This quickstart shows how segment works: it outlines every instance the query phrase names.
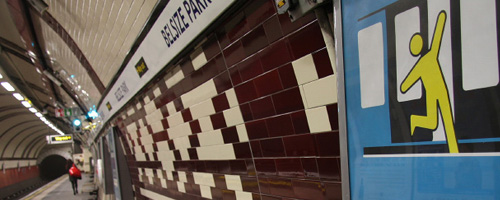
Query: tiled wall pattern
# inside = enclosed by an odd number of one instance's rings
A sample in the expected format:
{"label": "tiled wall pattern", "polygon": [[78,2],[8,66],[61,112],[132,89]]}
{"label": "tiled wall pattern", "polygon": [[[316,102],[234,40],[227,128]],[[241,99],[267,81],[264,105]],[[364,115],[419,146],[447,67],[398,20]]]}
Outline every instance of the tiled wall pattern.
{"label": "tiled wall pattern", "polygon": [[139,95],[114,121],[121,129],[121,139],[125,147],[135,194],[138,199],[236,199],[240,200],[303,199],[341,199],[341,191],[339,147],[336,94],[336,81],[319,26],[314,14],[310,14],[293,23],[284,15],[278,15],[271,0],[247,1],[244,7],[235,13],[178,65],[172,67]]}

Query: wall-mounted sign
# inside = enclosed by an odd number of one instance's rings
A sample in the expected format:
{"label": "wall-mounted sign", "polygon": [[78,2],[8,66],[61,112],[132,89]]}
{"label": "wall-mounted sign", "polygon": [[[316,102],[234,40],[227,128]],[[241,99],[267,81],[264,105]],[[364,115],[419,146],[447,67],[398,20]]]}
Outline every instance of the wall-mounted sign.
{"label": "wall-mounted sign", "polygon": [[494,0],[473,1],[469,0],[391,0],[376,1],[368,0],[342,1],[342,40],[347,142],[349,157],[350,194],[353,199],[500,199],[499,187],[500,181],[500,147],[499,25],[500,13],[498,2]]}
{"label": "wall-mounted sign", "polygon": [[[167,5],[158,18],[153,26],[129,61],[122,73],[111,88],[110,92],[103,98],[102,103],[97,109],[105,122],[130,99],[164,67],[188,45],[228,8],[236,0],[214,1],[202,1],[170,0]],[[113,105],[113,107],[109,106],[105,110],[104,102],[108,105]]]}
{"label": "wall-mounted sign", "polygon": [[55,111],[55,116],[58,117],[66,117],[79,116],[83,115],[83,114],[80,108],[76,107],[72,108],[66,108],[62,109],[58,108],[59,109],[54,109]]}
{"label": "wall-mounted sign", "polygon": [[48,139],[48,144],[57,144],[68,143],[72,143],[73,141],[73,136],[71,135],[49,135],[47,141]]}

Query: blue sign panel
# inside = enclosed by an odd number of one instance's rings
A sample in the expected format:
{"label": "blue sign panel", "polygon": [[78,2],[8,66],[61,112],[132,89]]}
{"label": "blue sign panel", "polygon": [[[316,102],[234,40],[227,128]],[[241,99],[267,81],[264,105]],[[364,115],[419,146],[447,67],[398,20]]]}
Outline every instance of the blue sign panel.
{"label": "blue sign panel", "polygon": [[350,195],[352,199],[500,199],[500,84],[499,50],[500,4],[495,0],[376,0],[343,0],[342,5],[342,23],[346,124],[349,159]]}

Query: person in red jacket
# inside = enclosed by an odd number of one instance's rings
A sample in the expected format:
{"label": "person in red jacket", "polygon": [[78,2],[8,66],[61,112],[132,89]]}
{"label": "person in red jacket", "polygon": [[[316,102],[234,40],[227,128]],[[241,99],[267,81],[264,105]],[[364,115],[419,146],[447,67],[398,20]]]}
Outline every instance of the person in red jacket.
{"label": "person in red jacket", "polygon": [[78,192],[78,186],[77,182],[78,178],[71,175],[70,171],[71,167],[75,166],[74,165],[73,161],[71,159],[67,159],[66,168],[68,172],[70,183],[71,181],[72,187],[74,194],[75,196]]}

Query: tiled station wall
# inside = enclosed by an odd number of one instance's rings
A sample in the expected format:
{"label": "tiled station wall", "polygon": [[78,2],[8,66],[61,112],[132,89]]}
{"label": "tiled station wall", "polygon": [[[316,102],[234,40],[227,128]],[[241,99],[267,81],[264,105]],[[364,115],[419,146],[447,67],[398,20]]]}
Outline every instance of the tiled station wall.
{"label": "tiled station wall", "polygon": [[31,161],[4,161],[0,162],[0,166],[4,167],[0,172],[0,190],[5,187],[24,181],[35,178],[39,177],[39,169],[36,163],[36,159]]}
{"label": "tiled station wall", "polygon": [[157,80],[140,93],[112,122],[120,128],[132,179],[136,199],[161,199],[166,197],[176,199],[240,199],[268,200],[289,198],[294,199],[341,199],[341,188],[337,109],[336,80],[314,12],[292,23],[287,15],[278,15],[273,5],[273,0],[254,0],[247,2],[243,8],[235,13],[212,34],[180,64],[171,67]]}

